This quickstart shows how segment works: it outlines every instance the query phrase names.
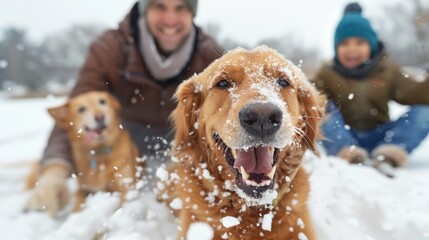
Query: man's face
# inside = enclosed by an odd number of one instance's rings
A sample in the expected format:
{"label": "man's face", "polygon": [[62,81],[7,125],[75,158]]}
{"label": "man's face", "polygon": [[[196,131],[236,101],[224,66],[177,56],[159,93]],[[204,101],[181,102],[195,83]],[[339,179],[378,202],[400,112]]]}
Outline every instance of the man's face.
{"label": "man's face", "polygon": [[167,55],[176,50],[182,43],[191,31],[192,25],[192,13],[184,0],[153,0],[147,9],[146,15],[146,19],[149,29],[153,35],[158,45],[159,49],[163,54]]}
{"label": "man's face", "polygon": [[356,37],[351,37],[346,39],[339,44],[337,48],[337,55],[338,59],[342,66],[348,69],[353,69],[359,66],[369,59],[371,54],[371,48],[368,42],[364,39]]}

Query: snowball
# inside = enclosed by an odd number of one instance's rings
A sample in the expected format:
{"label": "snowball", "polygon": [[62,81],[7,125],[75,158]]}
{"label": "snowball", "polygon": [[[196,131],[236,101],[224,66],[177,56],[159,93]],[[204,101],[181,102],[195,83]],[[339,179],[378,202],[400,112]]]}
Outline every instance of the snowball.
{"label": "snowball", "polygon": [[354,98],[354,94],[352,93],[348,95],[348,99],[351,100]]}
{"label": "snowball", "polygon": [[213,229],[212,228],[209,224],[201,222],[196,222],[191,224],[187,233],[187,240],[209,240],[213,239],[214,235]]}
{"label": "snowball", "polygon": [[226,228],[229,228],[237,225],[241,223],[240,222],[237,218],[230,216],[225,216],[227,217],[223,217],[221,220],[222,225]]}

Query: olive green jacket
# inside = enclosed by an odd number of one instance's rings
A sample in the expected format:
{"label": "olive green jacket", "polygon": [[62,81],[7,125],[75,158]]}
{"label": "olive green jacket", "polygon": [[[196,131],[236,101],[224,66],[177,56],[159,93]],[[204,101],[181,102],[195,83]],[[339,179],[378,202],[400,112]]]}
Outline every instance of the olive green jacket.
{"label": "olive green jacket", "polygon": [[332,63],[327,65],[323,66],[314,79],[315,84],[319,91],[324,94],[337,105],[346,123],[352,128],[364,131],[372,129],[390,120],[388,104],[389,100],[393,100],[403,105],[424,104],[429,104],[429,78],[422,82],[417,82],[410,76],[404,73],[399,66],[383,58],[363,79],[355,79],[343,76],[332,67]]}

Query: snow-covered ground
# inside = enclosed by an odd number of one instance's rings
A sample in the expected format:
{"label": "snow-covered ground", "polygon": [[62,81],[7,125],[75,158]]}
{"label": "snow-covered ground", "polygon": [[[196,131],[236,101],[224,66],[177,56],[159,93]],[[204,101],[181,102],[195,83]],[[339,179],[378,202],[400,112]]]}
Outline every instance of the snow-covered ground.
{"label": "snow-covered ground", "polygon": [[[50,106],[55,106],[65,100],[51,97],[42,99],[22,100],[0,99],[0,225],[0,239],[77,239],[81,240],[90,239],[96,234],[108,232],[106,239],[118,240],[125,239],[135,240],[146,239],[174,239],[177,233],[176,224],[168,208],[156,201],[154,193],[142,192],[119,209],[117,196],[105,193],[100,193],[88,198],[87,208],[80,212],[53,219],[42,213],[22,213],[22,209],[29,192],[24,189],[24,179],[29,170],[27,162],[39,159],[48,135],[53,123],[44,110]],[[317,233],[321,240],[337,240],[341,239],[354,240],[422,240],[429,239],[429,137],[411,156],[409,166],[405,169],[397,171],[395,179],[386,178],[371,168],[347,164],[337,158],[322,156],[321,159],[309,158],[304,165],[311,174],[312,191],[309,203]],[[188,235],[193,239],[206,239],[210,234],[207,224],[195,224]],[[405,108],[393,104],[393,115],[398,116]],[[71,180],[69,185],[73,190],[74,184]]]}

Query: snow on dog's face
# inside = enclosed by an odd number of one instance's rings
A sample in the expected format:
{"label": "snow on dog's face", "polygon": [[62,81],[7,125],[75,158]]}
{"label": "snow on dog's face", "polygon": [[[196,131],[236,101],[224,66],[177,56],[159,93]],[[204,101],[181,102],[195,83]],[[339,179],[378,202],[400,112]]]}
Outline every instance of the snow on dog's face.
{"label": "snow on dog's face", "polygon": [[[317,133],[318,123],[322,113],[321,104],[315,90],[300,70],[289,61],[276,52],[264,46],[249,51],[238,49],[231,51],[210,65],[205,71],[183,83],[177,92],[178,106],[172,116],[176,127],[176,145],[183,149],[177,151],[189,151],[195,148],[210,149],[212,153],[208,164],[212,177],[218,175],[219,179],[234,181],[237,192],[241,197],[251,199],[258,204],[258,199],[262,198],[273,190],[277,178],[285,178],[276,174],[283,163],[288,161],[287,157],[291,155],[292,149],[304,150],[308,148],[314,150],[314,143]],[[219,174],[219,165],[223,169],[229,169]]]}
{"label": "snow on dog's face", "polygon": [[69,131],[69,137],[79,142],[81,142],[88,147],[96,147],[101,144],[106,144],[113,140],[117,135],[120,125],[117,112],[119,108],[119,104],[117,100],[108,93],[100,91],[90,91],[76,96],[63,105],[55,108],[48,109],[48,111],[55,120],[58,125]]}

